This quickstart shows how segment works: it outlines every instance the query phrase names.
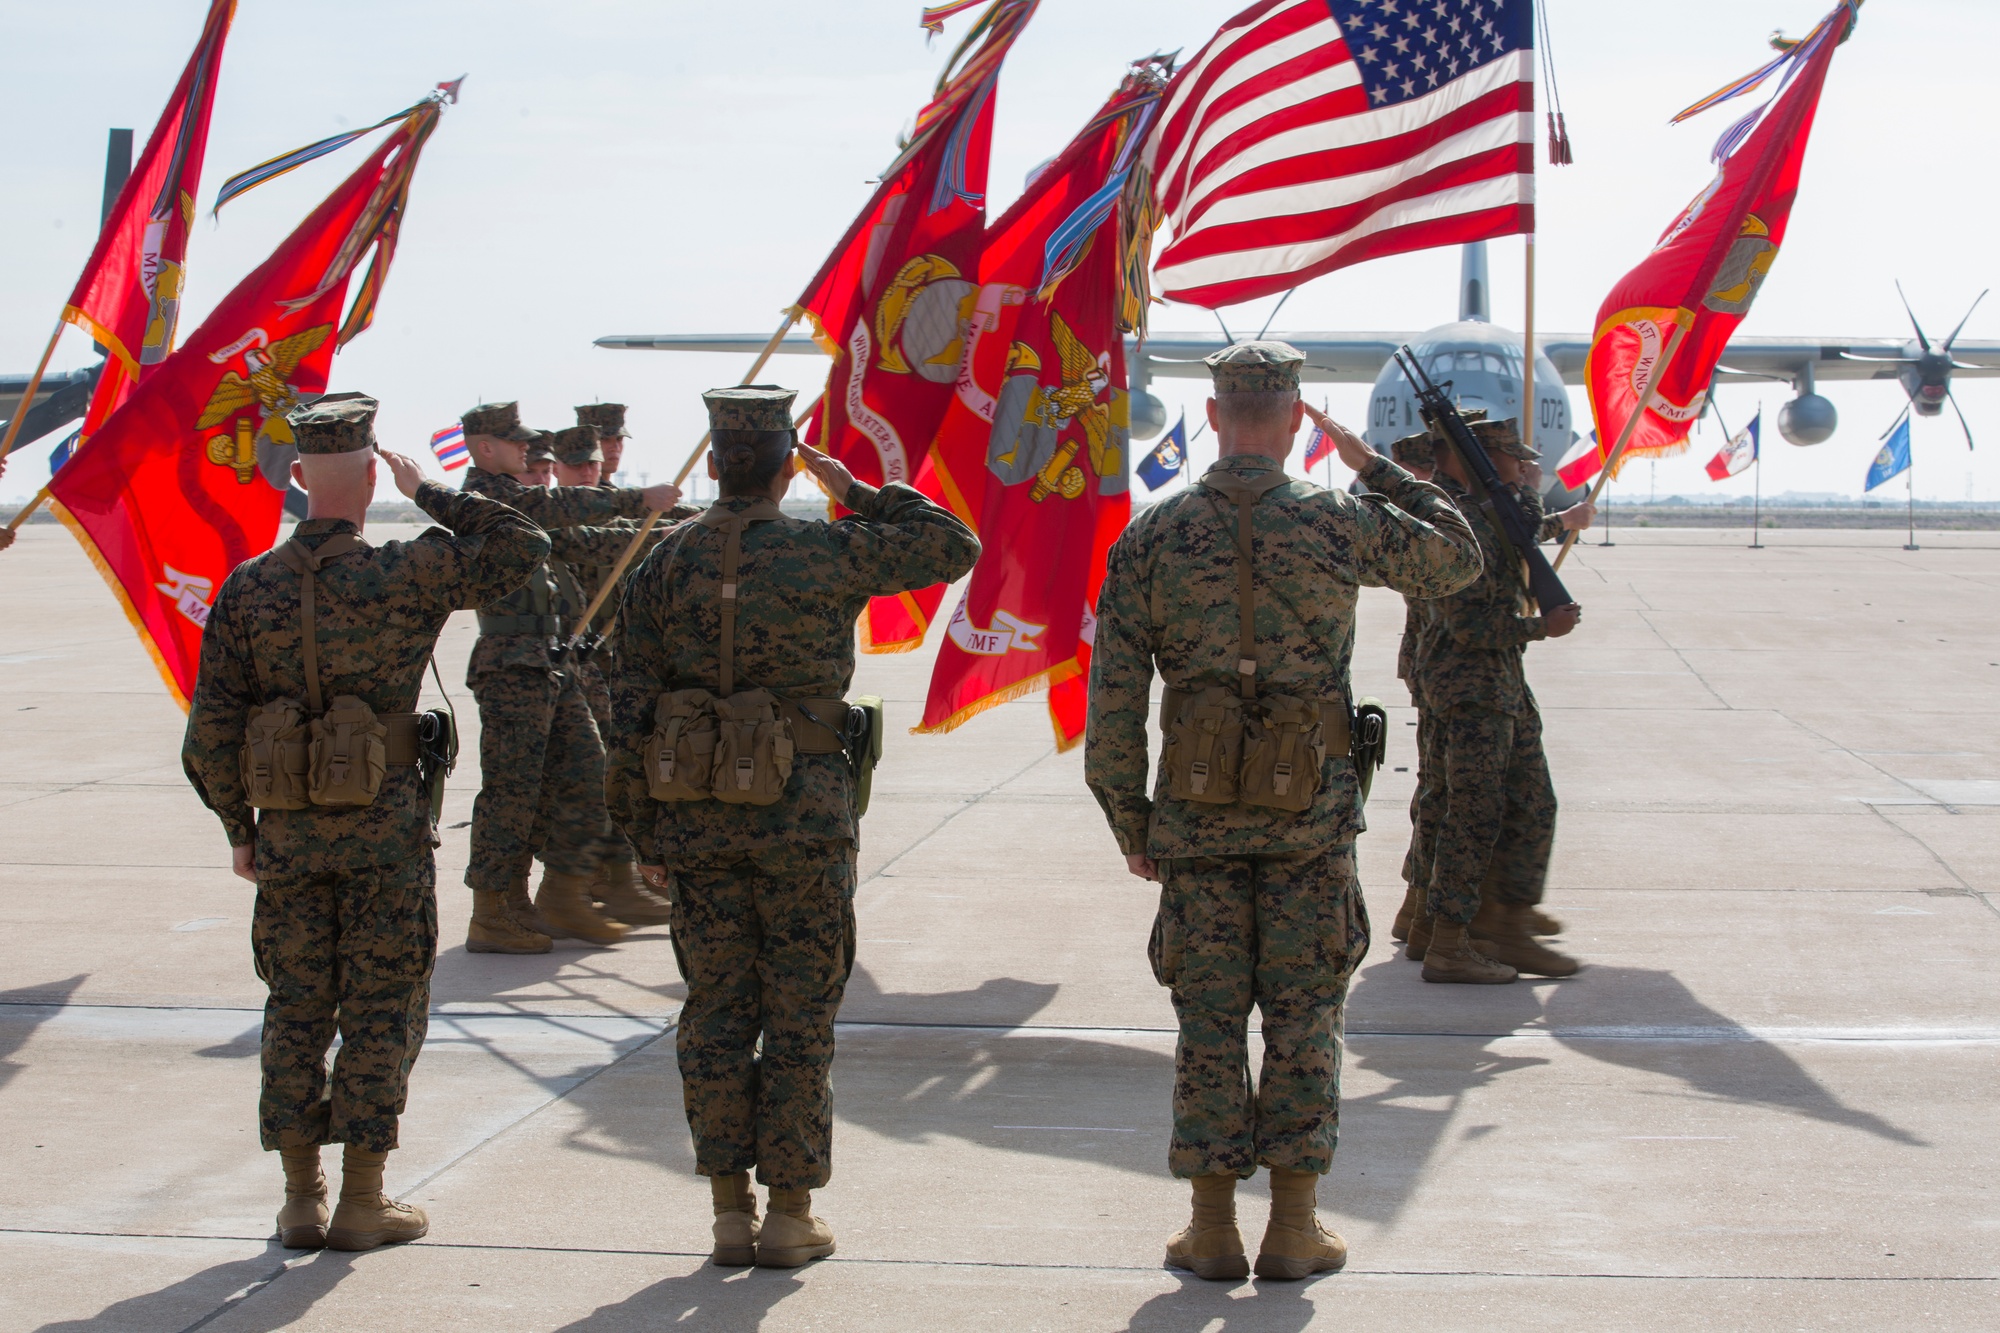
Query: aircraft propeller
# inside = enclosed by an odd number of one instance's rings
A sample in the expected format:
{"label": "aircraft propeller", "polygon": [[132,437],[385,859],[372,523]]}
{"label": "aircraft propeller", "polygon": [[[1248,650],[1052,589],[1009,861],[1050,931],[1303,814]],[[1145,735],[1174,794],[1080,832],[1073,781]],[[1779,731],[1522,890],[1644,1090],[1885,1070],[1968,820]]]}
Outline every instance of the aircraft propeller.
{"label": "aircraft propeller", "polygon": [[[1898,281],[1896,287],[1916,335],[1918,354],[1895,357],[1879,357],[1844,352],[1843,359],[1878,362],[1906,367],[1897,374],[1909,400],[1906,410],[1914,409],[1918,415],[1939,416],[1945,403],[1949,402],[1960,422],[1969,450],[1975,447],[1968,423],[1951,387],[1951,371],[1977,369],[1974,365],[1958,362],[1952,355],[1953,344],[1988,291],[1982,291],[1949,335],[1935,348],[1923,329]],[[1903,418],[1899,412],[1896,423]]]}

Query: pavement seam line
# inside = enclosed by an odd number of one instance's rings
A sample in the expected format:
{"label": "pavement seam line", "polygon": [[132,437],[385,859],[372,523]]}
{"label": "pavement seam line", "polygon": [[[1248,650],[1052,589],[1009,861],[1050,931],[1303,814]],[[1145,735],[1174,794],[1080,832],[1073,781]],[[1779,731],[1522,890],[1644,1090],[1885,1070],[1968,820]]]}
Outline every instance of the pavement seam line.
{"label": "pavement seam line", "polygon": [[997,781],[986,789],[972,795],[943,817],[929,829],[864,879],[857,886],[857,891],[887,874],[895,865],[927,843],[957,818],[995,794],[1055,753],[1053,743],[1015,772]]}
{"label": "pavement seam line", "polygon": [[[1374,1269],[1349,1266],[1328,1277],[1453,1277],[1591,1281],[1890,1283],[2000,1283],[1997,1275],[1913,1274],[1909,1275],[1707,1274],[1585,1271],[1581,1272],[1544,1272],[1498,1269]],[[1172,1273],[1158,1265],[1041,1263],[1022,1261],[919,1259],[836,1255],[815,1261],[813,1266],[873,1266],[1061,1272]],[[483,1252],[707,1259],[709,1251],[580,1246],[545,1246],[443,1241],[428,1238],[410,1243],[413,1248]],[[0,1234],[95,1237],[143,1240],[209,1240],[239,1242],[254,1238],[120,1232],[44,1231],[0,1227]],[[234,1292],[225,1304],[180,1332],[193,1333],[293,1268],[306,1265],[325,1251],[310,1251],[285,1262],[274,1275]]]}

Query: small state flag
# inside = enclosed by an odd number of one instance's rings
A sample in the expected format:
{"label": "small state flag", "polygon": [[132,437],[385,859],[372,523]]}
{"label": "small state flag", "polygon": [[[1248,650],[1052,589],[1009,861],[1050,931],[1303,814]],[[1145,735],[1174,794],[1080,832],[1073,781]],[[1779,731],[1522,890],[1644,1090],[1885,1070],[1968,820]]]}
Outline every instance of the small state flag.
{"label": "small state flag", "polygon": [[1183,470],[1186,461],[1185,412],[1173,428],[1138,465],[1137,471],[1150,490],[1156,490]]}
{"label": "small state flag", "polygon": [[469,451],[465,442],[462,424],[454,425],[434,433],[430,441],[430,445],[440,464],[447,472],[466,466],[469,461]]}
{"label": "small state flag", "polygon": [[61,468],[76,452],[81,430],[70,434],[54,447],[49,456],[49,469],[52,474]]}
{"label": "small state flag", "polygon": [[1758,460],[1760,443],[1761,411],[1741,432],[1730,438],[1706,466],[1707,474],[1717,482],[1745,471]]}
{"label": "small state flag", "polygon": [[1315,425],[1307,443],[1303,466],[1308,471],[1333,453],[1335,449],[1334,443],[1323,429]]}
{"label": "small state flag", "polygon": [[1865,482],[1864,490],[1872,490],[1907,470],[1911,465],[1911,451],[1909,419],[1906,414],[1889,436],[1871,464]]}
{"label": "small state flag", "polygon": [[1558,465],[1557,476],[1567,489],[1577,489],[1601,471],[1605,458],[1596,433],[1592,431],[1569,451]]}

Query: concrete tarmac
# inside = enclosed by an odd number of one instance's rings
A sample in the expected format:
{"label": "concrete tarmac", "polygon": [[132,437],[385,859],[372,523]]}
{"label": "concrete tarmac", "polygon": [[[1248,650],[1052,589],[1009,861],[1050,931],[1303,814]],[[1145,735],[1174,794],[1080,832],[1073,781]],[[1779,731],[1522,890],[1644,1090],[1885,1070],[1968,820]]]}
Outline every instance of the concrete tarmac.
{"label": "concrete tarmac", "polygon": [[[839,1035],[835,1180],[816,1200],[839,1234],[838,1256],[796,1273],[708,1267],[709,1192],[693,1170],[672,1048],[682,994],[665,928],[530,959],[464,953],[466,825],[478,780],[475,709],[461,682],[471,617],[455,617],[438,658],[467,735],[438,861],[443,935],[431,1028],[388,1186],[432,1212],[429,1240],[360,1256],[284,1252],[271,1237],[281,1175],[254,1135],[261,990],[248,958],[251,887],[229,875],[226,842],[179,772],[180,716],[107,590],[63,530],[32,526],[0,561],[8,607],[0,654],[0,1330],[846,1330],[1295,1330],[1544,1326],[1617,1329],[2000,1327],[2000,547],[1990,534],[1837,532],[1777,532],[1760,552],[1731,532],[1619,531],[1615,547],[1581,546],[1563,572],[1587,610],[1579,633],[1529,652],[1563,810],[1548,903],[1588,966],[1577,978],[1492,988],[1427,987],[1386,938],[1407,831],[1411,715],[1392,675],[1400,600],[1364,594],[1354,684],[1392,704],[1392,744],[1359,853],[1378,936],[1351,993],[1341,1147],[1321,1211],[1353,1246],[1348,1271],[1308,1283],[1201,1283],[1159,1265],[1188,1197],[1164,1166],[1175,1024],[1144,959],[1155,890],[1128,875],[1081,780],[1081,753],[1056,754],[1038,697],[986,713],[946,738],[914,737],[931,654],[864,659],[856,687],[888,698],[892,731],[861,845],[860,952]],[[1242,1191],[1243,1226],[1253,1249],[1267,1210],[1262,1178]]]}

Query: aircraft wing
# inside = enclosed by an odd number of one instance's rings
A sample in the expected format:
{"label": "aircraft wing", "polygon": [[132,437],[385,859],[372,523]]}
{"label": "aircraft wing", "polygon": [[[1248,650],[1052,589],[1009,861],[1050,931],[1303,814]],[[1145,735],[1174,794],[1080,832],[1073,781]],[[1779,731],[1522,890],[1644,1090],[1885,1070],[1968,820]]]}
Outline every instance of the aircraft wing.
{"label": "aircraft wing", "polygon": [[[1809,366],[1816,381],[1893,380],[1900,367],[1883,359],[1905,357],[1908,344],[1900,339],[1807,340],[1789,337],[1740,337],[1728,344],[1717,379],[1727,383],[1765,379],[1791,382],[1802,377]],[[1301,378],[1306,382],[1371,384],[1398,347],[1423,341],[1422,332],[1381,332],[1350,333],[1280,332],[1266,335],[1292,344],[1307,355]],[[1143,342],[1127,339],[1127,363],[1136,366],[1143,353],[1145,375],[1154,378],[1208,378],[1203,359],[1226,345],[1220,330],[1215,333],[1157,332]],[[766,334],[669,334],[665,335],[615,335],[596,339],[597,346],[616,349],[756,353],[767,343]],[[1581,384],[1590,341],[1582,335],[1559,333],[1538,337],[1541,352],[1550,359],[1566,384]],[[1953,373],[1969,377],[2000,377],[2000,341],[1960,341],[1952,350],[1961,367]],[[776,350],[781,354],[819,354],[820,348],[804,333],[787,336]]]}
{"label": "aircraft wing", "polygon": [[[34,402],[27,412],[14,446],[18,450],[85,416],[101,368],[100,364],[71,372],[45,375],[37,389]],[[19,410],[31,376],[0,376],[0,437],[4,435],[10,417]]]}

